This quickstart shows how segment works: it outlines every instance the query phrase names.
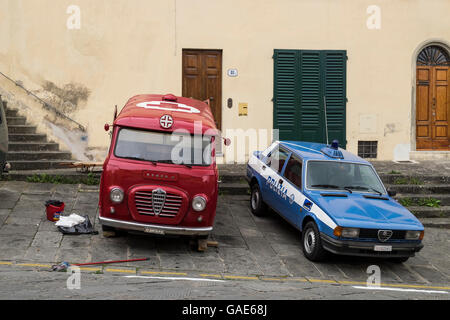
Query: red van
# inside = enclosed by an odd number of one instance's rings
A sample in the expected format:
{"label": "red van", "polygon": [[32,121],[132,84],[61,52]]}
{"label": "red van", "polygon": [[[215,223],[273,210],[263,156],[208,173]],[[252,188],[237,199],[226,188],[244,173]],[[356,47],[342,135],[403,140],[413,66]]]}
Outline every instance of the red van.
{"label": "red van", "polygon": [[[206,239],[213,228],[218,194],[218,173],[215,155],[215,142],[219,134],[210,108],[206,102],[170,95],[138,95],[129,100],[114,121],[110,150],[104,163],[100,186],[99,211],[99,218],[103,231],[131,230],[160,235],[189,235],[199,239]],[[109,126],[105,124],[105,130],[109,131]]]}

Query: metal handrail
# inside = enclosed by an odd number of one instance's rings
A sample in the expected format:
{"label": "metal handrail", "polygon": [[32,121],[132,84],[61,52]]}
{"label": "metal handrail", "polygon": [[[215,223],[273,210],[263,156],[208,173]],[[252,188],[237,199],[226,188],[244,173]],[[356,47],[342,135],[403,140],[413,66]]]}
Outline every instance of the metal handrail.
{"label": "metal handrail", "polygon": [[55,107],[47,102],[43,100],[32,92],[27,89],[21,84],[15,81],[0,71],[0,74],[7,79],[12,82],[17,86],[23,89],[27,94],[32,96],[40,102],[42,103],[45,109],[53,111],[55,114],[68,120],[74,123],[84,132],[86,132],[86,128],[82,125],[76,121],[64,114]]}

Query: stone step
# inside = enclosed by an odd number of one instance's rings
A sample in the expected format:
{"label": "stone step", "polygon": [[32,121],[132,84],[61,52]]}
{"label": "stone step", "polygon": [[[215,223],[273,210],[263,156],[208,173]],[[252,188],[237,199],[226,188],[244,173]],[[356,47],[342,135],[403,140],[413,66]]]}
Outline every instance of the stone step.
{"label": "stone step", "polygon": [[49,143],[43,142],[16,142],[18,141],[12,142],[10,140],[9,145],[9,151],[13,151],[11,152],[18,151],[58,151],[60,146],[56,143],[50,142]]}
{"label": "stone step", "polygon": [[[450,195],[450,184],[435,184],[413,185],[399,185],[385,184],[386,188],[389,190],[395,191],[399,194],[408,194],[423,195],[423,197],[429,197],[433,194],[446,195]],[[246,192],[249,188],[249,187],[246,181],[242,176],[232,175],[224,175],[219,177],[221,182],[222,182],[219,186],[220,190],[225,194],[238,194],[241,192]]]}
{"label": "stone step", "polygon": [[57,169],[68,168],[65,166],[61,164],[63,163],[69,163],[73,161],[61,160],[37,160],[33,161],[21,160],[15,160],[13,161],[8,161],[11,165],[11,170],[15,171],[26,170],[44,170]]}
{"label": "stone step", "polygon": [[405,185],[385,184],[386,188],[389,190],[396,191],[397,193],[408,194],[450,194],[450,184],[435,184],[413,185]]}
{"label": "stone step", "polygon": [[406,208],[413,213],[416,217],[421,218],[450,218],[450,206],[442,206],[438,208],[434,208],[421,206],[412,206]]}
{"label": "stone step", "polygon": [[17,117],[18,115],[18,109],[16,109],[6,108],[5,112],[6,114],[7,119],[9,117]]}
{"label": "stone step", "polygon": [[36,126],[26,125],[12,125],[8,124],[8,133],[11,134],[32,134],[36,133]]}
{"label": "stone step", "polygon": [[15,161],[22,160],[26,161],[45,160],[70,160],[72,156],[70,152],[54,151],[10,151],[7,155],[8,161]]}
{"label": "stone step", "polygon": [[435,199],[440,201],[439,204],[441,206],[450,206],[450,194],[438,194],[432,193],[434,194],[396,194],[395,199],[399,200],[403,200],[403,203],[401,202],[404,205],[405,202],[410,205],[423,206],[425,205],[420,203],[429,199]]}
{"label": "stone step", "polygon": [[446,218],[420,218],[421,223],[424,225],[425,229],[425,238],[427,233],[427,228],[443,228],[450,229],[450,219]]}
{"label": "stone step", "polygon": [[47,140],[47,136],[44,134],[9,134],[9,141],[16,142],[16,141],[27,142],[46,142]]}
{"label": "stone step", "polygon": [[[450,184],[450,175],[443,176],[441,175],[401,175],[381,174],[380,177],[385,184],[399,185],[414,184],[414,183],[422,185],[433,184]],[[228,183],[232,183],[245,181],[245,175],[241,172],[231,172],[223,170],[222,169],[222,173],[219,169],[220,181]]]}
{"label": "stone step", "polygon": [[69,169],[65,168],[63,169],[51,169],[43,171],[41,170],[30,170],[10,171],[6,174],[8,180],[17,181],[29,181],[29,179],[40,178],[44,177],[50,180],[54,180],[63,181],[60,183],[70,183],[68,184],[77,183],[85,183],[89,180],[95,179],[98,181],[100,180],[101,172],[96,171],[91,174],[85,173],[80,172],[75,169],[71,168]]}
{"label": "stone step", "polygon": [[18,116],[16,117],[6,117],[7,125],[25,125],[26,123],[26,117],[22,117]]}
{"label": "stone step", "polygon": [[450,184],[450,175],[421,175],[419,174],[415,175],[381,174],[380,173],[380,177],[385,184],[393,184],[397,185],[408,184],[415,184],[413,182],[421,184]]}
{"label": "stone step", "polygon": [[249,186],[247,182],[243,183],[232,183],[222,182],[220,183],[219,184],[219,193],[223,195],[243,195],[250,194],[250,191]]}
{"label": "stone step", "polygon": [[221,181],[224,183],[243,183],[243,182],[247,183],[245,179],[245,176],[239,173],[231,173],[227,172],[223,174],[219,171],[219,181]]}

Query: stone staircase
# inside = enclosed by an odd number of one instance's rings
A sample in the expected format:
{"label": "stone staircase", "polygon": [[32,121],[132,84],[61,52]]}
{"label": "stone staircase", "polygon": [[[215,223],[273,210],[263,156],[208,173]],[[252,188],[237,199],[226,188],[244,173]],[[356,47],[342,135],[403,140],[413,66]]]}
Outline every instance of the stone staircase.
{"label": "stone staircase", "polygon": [[7,161],[11,164],[11,171],[36,170],[46,170],[62,168],[61,163],[67,162],[73,158],[70,152],[60,151],[57,143],[48,140],[46,134],[36,133],[36,127],[27,123],[26,117],[20,116],[17,109],[12,108],[4,101],[9,137],[9,149],[7,157]]}
{"label": "stone staircase", "polygon": [[427,218],[450,218],[450,177],[443,175],[419,175],[385,174],[379,174],[385,184],[386,188],[397,192],[395,198],[417,216]]}

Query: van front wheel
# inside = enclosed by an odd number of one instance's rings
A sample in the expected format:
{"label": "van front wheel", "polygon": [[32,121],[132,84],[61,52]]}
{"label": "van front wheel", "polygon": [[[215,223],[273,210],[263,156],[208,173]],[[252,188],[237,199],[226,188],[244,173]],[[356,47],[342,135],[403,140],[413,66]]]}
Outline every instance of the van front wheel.
{"label": "van front wheel", "polygon": [[102,229],[103,237],[108,238],[109,238],[126,235],[126,231],[122,230],[119,230],[113,227],[102,225]]}

